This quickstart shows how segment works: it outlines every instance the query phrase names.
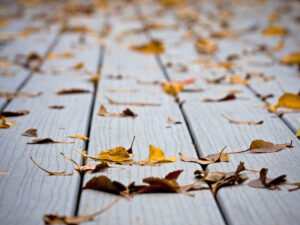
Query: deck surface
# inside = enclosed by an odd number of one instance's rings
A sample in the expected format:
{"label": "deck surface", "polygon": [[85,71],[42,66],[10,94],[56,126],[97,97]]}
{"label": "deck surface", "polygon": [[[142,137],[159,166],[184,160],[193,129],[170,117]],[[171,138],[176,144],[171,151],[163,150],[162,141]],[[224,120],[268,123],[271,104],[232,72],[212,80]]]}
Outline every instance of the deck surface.
{"label": "deck surface", "polygon": [[[116,195],[99,191],[81,189],[93,177],[103,175],[126,185],[134,181],[140,185],[145,177],[162,177],[175,170],[184,170],[178,180],[181,185],[195,182],[194,170],[233,172],[242,160],[247,169],[258,170],[268,167],[268,178],[286,174],[289,183],[300,182],[300,142],[296,135],[299,126],[300,112],[276,114],[267,109],[266,104],[274,105],[284,92],[299,94],[300,88],[299,65],[285,65],[279,62],[284,55],[294,52],[300,52],[300,1],[191,1],[162,1],[142,0],[137,1],[93,1],[75,4],[71,1],[51,1],[41,4],[37,1],[0,2],[0,92],[42,93],[40,96],[8,99],[0,96],[0,111],[29,110],[29,114],[17,117],[7,117],[7,121],[16,121],[17,125],[0,130],[1,155],[0,164],[0,225],[28,224],[32,225],[43,224],[44,214],[56,214],[70,216],[90,214],[103,208],[115,200]],[[153,193],[136,195],[130,200],[123,197],[111,208],[85,224],[140,224],[145,225],[176,224],[257,225],[261,224],[296,225],[300,220],[300,191],[288,191],[291,186],[281,184],[281,190],[250,188],[246,183],[221,188],[214,197],[210,185],[202,183],[207,189],[193,191],[194,197],[181,193]],[[94,174],[80,174],[74,171],[74,164],[61,156],[61,152],[81,165],[96,163],[91,159],[85,160],[75,149],[85,150],[88,155],[97,155],[100,151],[120,146],[128,147],[135,135],[133,150],[135,161],[147,160],[149,144],[162,149],[167,157],[176,156],[178,161],[157,166],[118,165],[103,172]],[[226,152],[246,150],[254,139],[261,139],[277,144],[292,142],[294,147],[272,153],[254,154],[249,152],[229,155],[229,162],[217,162],[202,168],[199,164],[180,161],[178,152],[188,157],[198,158],[217,153],[226,145]],[[108,112],[120,113],[128,106],[111,104],[107,97],[119,102],[132,102],[154,103],[156,106],[129,106],[138,117],[105,117],[98,114],[101,105],[105,106]],[[196,91],[183,91],[178,94],[179,100],[163,92],[161,85],[152,81],[166,82],[181,81],[194,77],[198,80],[185,88]],[[130,46],[143,44],[153,40],[160,40],[164,45],[165,51],[159,54],[146,54],[132,50]],[[51,138],[56,141],[66,141],[74,143],[26,144],[35,138],[22,136],[25,131],[32,128],[38,129],[38,138]],[[195,43],[200,37],[214,42],[218,47],[216,52],[208,54],[196,52]],[[228,82],[230,77],[238,74],[244,79],[248,73],[260,74],[271,79],[252,77],[247,85]],[[32,70],[25,66],[27,56],[35,52],[40,58],[40,70]],[[222,102],[203,102],[205,98],[219,99],[232,90],[238,91],[236,100]],[[261,31],[268,27],[282,27],[288,31],[285,35],[264,36]],[[72,172],[72,176],[51,176],[34,165],[30,157],[46,170]],[[262,125],[231,124],[223,115],[238,121],[263,121]],[[87,93],[58,95],[57,91],[74,88],[87,90]],[[224,76],[228,78],[217,84],[208,83],[206,78],[213,79]],[[89,141],[68,138],[78,134],[89,136]],[[246,172],[249,181],[258,178],[258,173]],[[233,56],[232,66],[227,68],[221,65]],[[168,117],[182,124],[167,124]],[[48,106],[64,106],[64,109],[53,109]],[[263,96],[273,94],[264,103]],[[65,53],[72,57],[58,56]],[[91,79],[99,74],[99,79]],[[217,32],[224,36],[216,37]]]}

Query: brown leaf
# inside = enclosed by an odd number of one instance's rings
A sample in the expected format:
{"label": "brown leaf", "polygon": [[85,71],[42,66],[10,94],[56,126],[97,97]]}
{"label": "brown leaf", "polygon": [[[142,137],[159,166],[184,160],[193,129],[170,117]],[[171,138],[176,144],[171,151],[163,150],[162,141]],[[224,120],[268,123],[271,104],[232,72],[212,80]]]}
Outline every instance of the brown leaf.
{"label": "brown leaf", "polygon": [[201,165],[207,165],[218,162],[228,162],[228,154],[223,152],[226,148],[226,146],[225,146],[220,153],[209,155],[205,157],[195,158],[189,158],[185,157],[182,153],[179,153],[181,161],[188,162],[192,162],[197,163]]}
{"label": "brown leaf", "polygon": [[52,106],[48,106],[48,108],[53,109],[60,109],[58,110],[63,109],[66,107],[62,105],[50,105]]}
{"label": "brown leaf", "polygon": [[13,117],[26,115],[30,113],[29,112],[28,110],[20,110],[16,111],[3,111],[1,114],[1,116],[9,117]]}
{"label": "brown leaf", "polygon": [[137,115],[128,108],[127,108],[120,113],[111,113],[107,112],[106,108],[102,105],[100,105],[100,109],[98,113],[98,115],[108,117],[130,117],[135,118]]}
{"label": "brown leaf", "polygon": [[208,182],[209,183],[211,183],[212,192],[214,196],[215,196],[217,192],[221,187],[226,186],[238,184],[242,184],[243,182],[247,180],[247,177],[242,177],[239,173],[245,170],[247,170],[246,169],[243,162],[240,162],[235,172],[228,173],[220,172],[212,172],[197,170],[193,173],[197,176],[196,177]]}
{"label": "brown leaf", "polygon": [[42,58],[38,53],[32,52],[34,53],[31,53],[27,55],[25,63],[23,65],[24,67],[33,71],[40,71],[40,67],[43,59]]}
{"label": "brown leaf", "polygon": [[288,147],[288,148],[292,148],[292,140],[290,143],[282,144],[274,144],[270,142],[267,142],[263,140],[258,139],[253,141],[252,142],[249,149],[251,153],[271,153],[276,152]]}
{"label": "brown leaf", "polygon": [[167,123],[172,125],[181,124],[182,124],[182,122],[173,120],[169,117],[168,118]]}
{"label": "brown leaf", "polygon": [[56,141],[52,140],[54,139],[48,138],[43,138],[39,139],[33,139],[32,142],[28,142],[27,144],[44,144],[59,143],[73,143],[75,142],[70,142]]}
{"label": "brown leaf", "polygon": [[222,82],[223,81],[225,81],[226,77],[227,76],[221,76],[223,77],[213,78],[215,79],[206,78],[206,82],[212,84],[218,84]]}
{"label": "brown leaf", "polygon": [[240,124],[253,125],[258,125],[263,124],[264,121],[241,121],[233,120],[226,116],[222,114],[223,117],[227,119],[230,123],[236,124]]}
{"label": "brown leaf", "polygon": [[39,165],[33,160],[32,155],[30,158],[31,160],[36,166],[50,175],[57,176],[69,176],[73,175],[73,171],[72,173],[58,172],[52,172],[47,170],[43,168]]}
{"label": "brown leaf", "polygon": [[6,98],[7,100],[11,100],[15,98],[33,98],[38,97],[42,94],[41,92],[34,94],[22,92],[1,92],[0,90],[0,98]]}
{"label": "brown leaf", "polygon": [[37,129],[29,129],[25,131],[22,135],[22,136],[33,137],[37,137]]}
{"label": "brown leaf", "polygon": [[161,105],[156,103],[152,103],[136,102],[118,102],[111,99],[109,97],[105,96],[106,99],[108,100],[110,104],[121,105],[136,106],[159,106]]}
{"label": "brown leaf", "polygon": [[219,99],[216,99],[206,98],[201,101],[205,102],[217,102],[228,101],[237,99],[236,95],[234,93],[230,93],[228,94],[224,97]]}
{"label": "brown leaf", "polygon": [[57,215],[55,214],[48,214],[44,215],[43,219],[45,224],[57,224],[76,225],[85,222],[93,220],[95,216],[96,216],[102,213],[110,208],[115,204],[118,202],[119,198],[118,196],[115,200],[106,207],[97,212],[87,215],[72,216],[70,217]]}
{"label": "brown leaf", "polygon": [[272,190],[277,189],[281,190],[280,189],[277,185],[285,182],[286,180],[286,175],[281,175],[275,178],[267,178],[267,174],[268,170],[267,168],[262,168],[260,172],[260,176],[259,179],[253,180],[248,183],[248,186],[255,188],[264,188]]}
{"label": "brown leaf", "polygon": [[57,96],[58,95],[74,94],[89,93],[90,93],[90,90],[88,90],[77,88],[73,88],[71,89],[64,89],[56,92]]}

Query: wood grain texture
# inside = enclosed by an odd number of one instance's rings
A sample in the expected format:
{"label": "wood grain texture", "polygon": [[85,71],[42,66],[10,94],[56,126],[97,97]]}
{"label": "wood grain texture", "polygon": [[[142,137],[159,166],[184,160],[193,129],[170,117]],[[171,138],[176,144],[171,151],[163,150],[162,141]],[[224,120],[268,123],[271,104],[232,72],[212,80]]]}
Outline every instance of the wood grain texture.
{"label": "wood grain texture", "polygon": [[[187,101],[182,108],[201,156],[203,156],[217,152],[226,145],[228,151],[238,151],[248,149],[252,140],[257,139],[262,139],[276,143],[286,143],[293,139],[294,148],[271,154],[254,154],[248,153],[233,155],[229,158],[230,162],[213,164],[208,166],[208,171],[234,171],[240,161],[244,161],[247,168],[252,169],[259,169],[263,167],[269,168],[269,176],[272,177],[282,174],[287,174],[290,181],[298,181],[300,178],[296,171],[299,169],[299,141],[282,121],[282,120],[263,109],[259,109],[252,106],[263,104],[249,89],[239,85],[217,85],[215,88],[206,84],[202,78],[215,75],[220,77],[227,71],[217,70],[206,71],[202,70],[189,62],[198,57],[196,56],[192,42],[184,41],[180,42],[182,39],[178,30],[174,31],[152,31],[153,37],[163,40],[166,45],[167,52],[162,55],[163,63],[170,62],[178,62],[188,66],[188,72],[180,73],[172,69],[168,69],[169,76],[173,80],[177,80],[188,77],[195,76],[199,79],[194,86],[198,85],[205,88],[205,92],[191,94],[183,93],[179,96]],[[222,189],[217,193],[217,198],[228,224],[297,224],[299,219],[298,208],[299,210],[299,195],[295,192],[288,192],[286,187],[281,191],[272,191],[249,188],[246,184],[238,187],[230,187]],[[249,98],[249,100],[236,100],[227,102],[213,103],[205,103],[201,101],[206,97],[217,98],[224,96],[227,90],[232,90],[238,89],[244,92],[237,96]],[[256,126],[230,124],[221,114],[237,120],[264,120],[264,124]],[[151,22],[155,21],[149,15],[153,14],[149,5],[146,5],[143,11],[148,13],[146,17],[152,19]],[[157,18],[157,20],[166,21],[167,16],[171,21],[174,16],[164,14],[163,18]],[[258,176],[253,174],[246,174],[252,179]],[[229,41],[223,45],[230,49]],[[175,49],[171,43],[179,43]],[[219,51],[222,53],[222,47]]]}
{"label": "wood grain texture", "polygon": [[[38,138],[50,137],[57,141],[73,141],[65,136],[81,134],[87,135],[88,124],[92,101],[93,84],[88,80],[90,79],[85,70],[96,73],[98,64],[100,47],[97,39],[86,36],[84,44],[78,45],[79,34],[63,34],[53,53],[59,53],[68,51],[74,54],[75,58],[46,61],[42,68],[46,72],[42,74],[34,74],[28,83],[21,90],[25,92],[43,92],[40,98],[15,99],[9,103],[5,110],[29,109],[30,114],[16,119],[19,124],[6,130],[0,129],[1,151],[2,155],[0,169],[10,173],[1,177],[0,184],[1,195],[0,216],[1,224],[42,224],[42,218],[44,214],[53,213],[72,215],[75,211],[80,179],[75,170],[73,176],[50,176],[35,166],[30,160],[30,156],[43,167],[51,171],[61,171],[72,172],[74,165],[58,154],[62,152],[80,163],[82,158],[74,151],[74,147],[85,148],[85,143],[81,140],[74,140],[74,144],[25,145],[32,139],[20,135],[30,128],[38,128]],[[91,93],[60,96],[55,94],[57,90],[79,88],[90,90]],[[69,69],[80,61],[84,63],[84,69],[79,72]],[[97,19],[97,30],[101,29],[102,17],[89,17],[88,21]],[[48,105],[64,105],[65,108],[61,110],[49,109]],[[52,73],[52,68],[64,70],[60,75]],[[32,45],[27,47],[30,52]]]}
{"label": "wood grain texture", "polygon": [[[192,157],[196,157],[196,152],[179,108],[172,98],[162,93],[159,86],[148,86],[137,84],[135,78],[144,81],[165,80],[156,63],[154,56],[132,52],[127,49],[128,44],[138,44],[146,41],[144,34],[125,37],[122,43],[116,42],[115,39],[120,32],[135,28],[140,28],[139,21],[127,20],[135,15],[134,8],[127,6],[126,10],[117,13],[112,8],[110,12],[111,18],[112,34],[108,37],[107,41],[103,72],[103,76],[100,82],[99,91],[97,95],[95,111],[94,110],[88,153],[94,155],[106,149],[121,145],[128,147],[133,136],[136,136],[135,143],[133,149],[135,160],[147,160],[149,152],[149,143],[164,150],[167,157],[178,156],[179,152]],[[224,223],[214,199],[209,190],[195,192],[195,198],[180,194],[153,194],[137,195],[130,201],[122,199],[110,210],[99,216],[91,224],[138,224],[137,219],[142,224],[220,224]],[[164,177],[167,173],[179,169],[185,169],[179,180],[181,185],[194,182],[193,171],[200,167],[195,164],[188,164],[178,161],[174,163],[166,164],[156,167],[126,166],[125,170],[117,169],[110,169],[100,175],[107,175],[110,179],[120,181],[126,185],[133,181],[142,185],[142,179],[151,176]],[[103,97],[103,93],[115,100],[129,102],[142,102],[161,103],[160,107],[129,107],[138,115],[136,119],[128,118],[113,118],[101,117],[96,114],[103,103],[109,112],[121,112],[126,106],[109,105],[108,101]],[[114,199],[114,195],[91,190],[84,190],[81,197],[81,211],[87,206],[87,211],[92,212],[102,208]],[[137,93],[109,93],[108,89],[139,89]],[[171,118],[184,122],[180,125],[167,125],[168,114]],[[126,79],[118,80],[112,80],[107,77],[120,74]],[[84,185],[92,176],[87,174],[84,179]]]}

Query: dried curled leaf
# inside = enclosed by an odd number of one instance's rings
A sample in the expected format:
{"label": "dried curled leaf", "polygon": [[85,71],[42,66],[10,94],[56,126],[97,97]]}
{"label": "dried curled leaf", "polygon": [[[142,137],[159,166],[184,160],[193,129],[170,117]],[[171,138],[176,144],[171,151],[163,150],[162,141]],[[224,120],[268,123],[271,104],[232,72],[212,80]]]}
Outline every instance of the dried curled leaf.
{"label": "dried curled leaf", "polygon": [[285,148],[292,148],[292,140],[290,143],[282,144],[274,144],[270,142],[267,142],[263,140],[258,140],[260,139],[252,141],[252,142],[249,149],[251,153],[271,153],[279,151]]}
{"label": "dried curled leaf", "polygon": [[182,122],[181,121],[177,121],[173,120],[169,117],[168,116],[167,123],[173,125],[182,124]]}
{"label": "dried curled leaf", "polygon": [[248,177],[242,177],[239,173],[245,170],[247,170],[246,169],[243,162],[240,162],[235,172],[227,173],[221,172],[215,171],[217,172],[211,172],[207,171],[197,170],[193,173],[197,176],[196,177],[207,182],[211,184],[212,192],[214,196],[215,196],[217,192],[221,187],[230,185],[241,184],[248,179],[246,178]]}
{"label": "dried curled leaf", "polygon": [[74,94],[89,93],[90,93],[90,90],[88,90],[77,88],[74,88],[70,89],[63,89],[59,91],[56,92],[57,96],[58,95]]}
{"label": "dried curled leaf", "polygon": [[33,98],[38,97],[42,94],[41,92],[34,94],[22,92],[1,92],[0,90],[0,98],[6,98],[7,100],[11,100],[15,98]]}
{"label": "dried curled leaf", "polygon": [[280,188],[276,186],[283,183],[286,181],[286,175],[281,175],[275,178],[267,178],[267,174],[268,170],[267,168],[262,168],[260,172],[260,176],[259,179],[253,180],[248,183],[248,186],[255,188],[264,188],[272,190],[277,189],[281,190],[280,189]]}
{"label": "dried curled leaf", "polygon": [[59,143],[75,143],[73,142],[69,142],[59,141],[55,141],[51,138],[42,138],[40,139],[33,139],[32,142],[28,142],[27,144],[44,144]]}
{"label": "dried curled leaf", "polygon": [[110,104],[121,105],[136,106],[160,106],[160,104],[152,103],[136,102],[121,102],[115,101],[106,96],[104,97],[108,100]]}
{"label": "dried curled leaf", "polygon": [[17,122],[16,121],[12,121],[8,122],[4,116],[1,116],[0,118],[1,120],[0,125],[0,129],[5,129],[9,128],[14,125],[17,125]]}
{"label": "dried curled leaf", "polygon": [[159,54],[164,52],[165,50],[164,44],[161,41],[157,40],[153,40],[145,44],[141,45],[136,45],[130,46],[130,49],[134,51],[136,51],[147,54]]}
{"label": "dried curled leaf", "polygon": [[80,139],[85,140],[89,140],[89,138],[87,136],[79,134],[79,135],[72,136],[68,136],[69,138]]}
{"label": "dried curled leaf", "polygon": [[37,129],[29,129],[25,131],[22,135],[22,136],[33,137],[37,137],[38,136],[37,133]]}
{"label": "dried curled leaf", "polygon": [[223,117],[227,119],[230,123],[235,124],[239,124],[254,125],[260,125],[264,123],[264,121],[260,120],[262,121],[240,121],[231,119],[228,117],[222,114]]}
{"label": "dried curled leaf", "polygon": [[134,118],[138,115],[136,114],[128,108],[127,108],[120,113],[111,113],[107,112],[106,108],[102,105],[100,105],[100,109],[98,113],[98,115],[108,117],[130,117]]}
{"label": "dried curled leaf", "polygon": [[215,53],[218,49],[218,47],[214,42],[207,39],[205,39],[201,38],[197,40],[195,44],[196,49],[199,53],[204,54],[210,54]]}
{"label": "dried curled leaf", "polygon": [[201,101],[205,102],[217,102],[228,101],[237,99],[236,95],[234,93],[230,93],[225,96],[225,97],[217,99],[206,98]]}
{"label": "dried curled leaf", "polygon": [[29,114],[29,111],[27,110],[20,110],[16,111],[3,111],[1,114],[1,116],[10,117],[14,117],[21,116]]}
{"label": "dried curled leaf", "polygon": [[274,105],[268,108],[272,111],[275,111],[278,107],[282,107],[286,108],[295,109],[299,110],[300,108],[300,95],[295,94],[291,93],[284,93],[278,100],[278,102]]}
{"label": "dried curled leaf", "polygon": [[283,56],[280,61],[280,63],[289,65],[300,64],[300,52],[294,52]]}
{"label": "dried curled leaf", "polygon": [[52,106],[48,106],[48,108],[53,109],[59,109],[57,110],[63,109],[66,107],[62,105],[50,105]]}
{"label": "dried curled leaf", "polygon": [[73,171],[72,173],[58,172],[52,172],[43,168],[39,165],[33,160],[32,155],[30,158],[31,160],[36,166],[50,175],[57,176],[69,176],[73,175]]}
{"label": "dried curled leaf", "polygon": [[91,214],[85,215],[71,216],[71,217],[56,215],[58,214],[48,214],[44,215],[43,219],[45,224],[58,224],[73,225],[78,224],[89,221],[93,220],[95,216],[96,216],[102,213],[110,208],[115,204],[118,202],[119,198],[118,196],[112,203],[111,203],[106,207],[97,212]]}
{"label": "dried curled leaf", "polygon": [[263,35],[268,36],[286,35],[287,34],[287,30],[286,29],[282,27],[278,27],[272,26],[273,27],[269,27],[263,30],[262,33]]}
{"label": "dried curled leaf", "polygon": [[203,165],[207,165],[218,162],[228,162],[228,155],[227,153],[223,153],[226,147],[226,145],[221,151],[220,153],[214,154],[209,155],[205,157],[195,158],[189,158],[185,157],[182,153],[179,153],[180,157],[180,160],[186,162],[192,162],[197,163],[203,166]]}

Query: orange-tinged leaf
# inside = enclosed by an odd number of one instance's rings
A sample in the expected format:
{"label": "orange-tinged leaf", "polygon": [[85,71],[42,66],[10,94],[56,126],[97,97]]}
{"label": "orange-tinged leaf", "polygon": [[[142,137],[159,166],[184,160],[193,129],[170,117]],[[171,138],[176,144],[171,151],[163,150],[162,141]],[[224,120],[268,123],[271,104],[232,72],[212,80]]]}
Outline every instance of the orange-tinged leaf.
{"label": "orange-tinged leaf", "polygon": [[278,107],[282,107],[286,108],[295,109],[299,110],[300,108],[300,95],[291,93],[284,93],[278,100],[278,102],[274,105],[268,108],[272,111],[276,110]]}
{"label": "orange-tinged leaf", "polygon": [[280,61],[283,64],[292,65],[296,64],[300,64],[300,52],[294,52],[283,56]]}
{"label": "orange-tinged leaf", "polygon": [[165,50],[164,44],[160,41],[156,40],[153,40],[145,44],[141,45],[136,45],[130,46],[130,49],[136,51],[147,54],[159,54],[164,52]]}
{"label": "orange-tinged leaf", "polygon": [[199,38],[195,44],[196,49],[199,53],[206,54],[210,54],[215,53],[218,49],[218,47],[214,42],[207,39],[200,38],[200,40]]}
{"label": "orange-tinged leaf", "polygon": [[68,136],[69,138],[80,139],[85,140],[89,140],[89,138],[84,135],[79,134],[79,135],[72,136]]}
{"label": "orange-tinged leaf", "polygon": [[17,122],[16,121],[12,121],[8,122],[4,116],[1,116],[0,118],[1,120],[0,125],[0,129],[5,129],[9,128],[14,125],[17,125]]}
{"label": "orange-tinged leaf", "polygon": [[191,78],[182,81],[164,82],[162,84],[162,88],[164,92],[168,94],[174,96],[172,97],[177,97],[177,94],[182,91],[184,86],[193,83],[198,79],[196,78]]}
{"label": "orange-tinged leaf", "polygon": [[240,75],[236,74],[237,75],[233,75],[229,77],[230,83],[233,84],[237,84],[248,85],[249,83],[249,81],[242,78]]}
{"label": "orange-tinged leaf", "polygon": [[132,154],[129,154],[127,150],[122,146],[119,146],[114,148],[106,150],[100,152],[96,157],[100,159],[107,160],[111,161],[120,162],[130,159],[132,156]]}
{"label": "orange-tinged leaf", "polygon": [[279,144],[274,144],[270,142],[265,141],[260,139],[259,139],[252,141],[252,142],[249,149],[251,153],[271,153],[279,151],[285,148],[292,148],[292,141],[291,143]]}
{"label": "orange-tinged leaf", "polygon": [[75,70],[79,70],[83,68],[84,67],[84,63],[82,62],[80,62],[76,64],[69,69]]}
{"label": "orange-tinged leaf", "polygon": [[149,147],[149,153],[148,162],[159,163],[177,162],[177,158],[174,156],[167,158],[165,156],[164,152],[160,149],[151,145]]}
{"label": "orange-tinged leaf", "polygon": [[74,57],[74,55],[72,53],[68,52],[64,52],[59,54],[53,53],[48,53],[46,57],[49,61],[50,60],[61,59]]}
{"label": "orange-tinged leaf", "polygon": [[287,32],[285,28],[281,27],[277,26],[279,27],[271,26],[273,27],[269,27],[263,30],[262,33],[263,35],[268,36],[272,36],[283,35],[287,34]]}

